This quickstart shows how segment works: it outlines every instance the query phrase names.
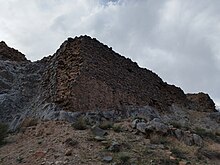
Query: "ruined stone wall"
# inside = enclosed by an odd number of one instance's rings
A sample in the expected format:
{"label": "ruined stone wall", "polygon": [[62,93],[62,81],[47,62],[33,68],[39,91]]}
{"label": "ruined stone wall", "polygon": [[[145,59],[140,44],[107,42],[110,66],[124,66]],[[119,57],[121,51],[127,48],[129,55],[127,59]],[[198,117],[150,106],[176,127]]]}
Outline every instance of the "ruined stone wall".
{"label": "ruined stone wall", "polygon": [[110,48],[96,40],[86,36],[73,39],[69,39],[62,44],[60,48],[51,59],[44,77],[45,78],[44,85],[45,96],[48,100],[56,103],[66,110],[71,111],[91,111],[99,109],[121,109],[127,105],[149,105],[154,106],[160,109],[165,109],[173,103],[182,103],[186,102],[186,98],[182,90],[173,86],[171,86],[163,82],[156,74],[149,70],[141,68],[135,63],[128,59],[116,53]]}

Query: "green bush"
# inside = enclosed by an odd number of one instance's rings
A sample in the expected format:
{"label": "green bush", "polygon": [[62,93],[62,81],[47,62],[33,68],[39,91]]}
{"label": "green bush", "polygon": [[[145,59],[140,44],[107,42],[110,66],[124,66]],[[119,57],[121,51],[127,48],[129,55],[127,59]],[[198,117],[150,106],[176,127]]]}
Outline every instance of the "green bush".
{"label": "green bush", "polygon": [[110,129],[113,127],[113,123],[110,121],[106,121],[108,120],[101,122],[99,126],[100,128],[105,130]]}
{"label": "green bush", "polygon": [[6,125],[2,123],[0,123],[0,144],[1,146],[4,142],[4,139],[7,135],[8,128],[7,125]]}
{"label": "green bush", "polygon": [[181,123],[180,123],[173,121],[172,123],[171,121],[171,126],[172,124],[174,128],[180,128],[178,129],[182,128],[182,127]]}
{"label": "green bush", "polygon": [[207,137],[205,138],[209,138],[217,142],[220,142],[220,139],[217,134],[216,136],[216,133],[214,133],[205,129],[201,128],[196,127],[198,128],[195,129],[195,133],[199,135],[204,138]]}
{"label": "green bush", "polygon": [[130,155],[129,154],[125,152],[121,152],[121,154],[120,152],[118,156],[120,161],[120,162],[124,164],[125,164],[126,162],[127,164],[130,159]]}
{"label": "green bush", "polygon": [[164,144],[164,145],[169,143],[166,137],[163,136],[159,134],[151,134],[150,136],[150,140],[151,144]]}
{"label": "green bush", "polygon": [[118,133],[123,131],[123,129],[120,125],[117,125],[113,126],[113,128],[114,132]]}
{"label": "green bush", "polygon": [[83,130],[87,129],[87,124],[86,120],[82,117],[79,117],[76,122],[72,124],[73,128],[77,130]]}
{"label": "green bush", "polygon": [[186,159],[186,154],[185,156],[186,153],[182,151],[181,150],[176,148],[172,148],[171,150],[172,154],[179,158],[184,159]]}
{"label": "green bush", "polygon": [[28,117],[24,119],[21,124],[20,127],[26,127],[24,128],[35,126],[38,124],[38,119]]}

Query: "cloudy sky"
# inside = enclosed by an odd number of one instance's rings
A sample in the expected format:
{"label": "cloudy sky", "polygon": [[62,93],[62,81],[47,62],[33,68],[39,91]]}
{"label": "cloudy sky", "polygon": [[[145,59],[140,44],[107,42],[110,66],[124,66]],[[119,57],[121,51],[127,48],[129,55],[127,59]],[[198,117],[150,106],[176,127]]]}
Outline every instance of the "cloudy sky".
{"label": "cloudy sky", "polygon": [[112,1],[108,0],[0,0],[0,40],[4,40],[8,45],[17,49],[26,54],[27,58],[34,61],[40,59],[44,56],[54,53],[63,41],[68,37],[74,37],[78,35],[86,34],[96,38],[111,47],[117,52],[138,62],[139,65],[154,71],[165,81],[180,87],[186,92],[204,92],[209,93],[216,103],[220,105],[220,6],[220,0],[116,0]]}

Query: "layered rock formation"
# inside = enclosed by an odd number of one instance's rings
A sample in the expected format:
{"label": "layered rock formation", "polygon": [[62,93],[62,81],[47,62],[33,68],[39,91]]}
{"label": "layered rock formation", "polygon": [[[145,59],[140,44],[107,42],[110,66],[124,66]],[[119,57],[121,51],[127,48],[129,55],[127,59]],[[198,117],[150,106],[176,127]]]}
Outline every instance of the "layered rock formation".
{"label": "layered rock formation", "polygon": [[13,48],[8,47],[6,43],[3,41],[1,41],[0,44],[0,60],[5,60],[3,61],[8,60],[10,61],[23,62],[28,60],[26,59],[24,54],[23,54],[17,50],[16,50]]}
{"label": "layered rock formation", "polygon": [[[35,62],[28,61],[23,54],[12,48],[9,48],[4,42],[0,42],[0,120],[4,122],[9,122],[13,120],[17,122],[21,117],[27,115],[43,118],[52,112],[56,112],[60,111],[69,112],[122,111],[132,109],[128,107],[137,107],[148,106],[156,108],[159,112],[165,112],[171,108],[174,104],[180,108],[205,111],[204,109],[210,112],[215,110],[215,105],[208,95],[185,95],[183,91],[179,88],[164,82],[156,74],[149,70],[141,68],[134,62],[114,52],[111,48],[88,36],[81,36],[74,39],[70,38],[64,42],[53,56],[46,57],[39,61]],[[53,119],[58,117],[56,113]]]}
{"label": "layered rock formation", "polygon": [[100,109],[123,109],[124,106],[131,105],[136,105],[140,106],[147,105],[151,105],[163,110],[174,103],[184,105],[187,101],[186,97],[181,89],[164,83],[157,75],[149,70],[140,68],[137,64],[116,53],[110,48],[96,40],[86,36],[73,39],[69,39],[62,44],[60,48],[50,60],[48,68],[44,74],[43,85],[45,93],[44,97],[47,98],[47,102],[54,102],[66,110],[73,111],[92,111]]}
{"label": "layered rock formation", "polygon": [[210,99],[209,95],[201,92],[197,94],[187,94],[187,98],[191,103],[191,108],[194,109],[199,110],[197,111],[210,112],[216,111],[215,108],[215,104],[211,98]]}

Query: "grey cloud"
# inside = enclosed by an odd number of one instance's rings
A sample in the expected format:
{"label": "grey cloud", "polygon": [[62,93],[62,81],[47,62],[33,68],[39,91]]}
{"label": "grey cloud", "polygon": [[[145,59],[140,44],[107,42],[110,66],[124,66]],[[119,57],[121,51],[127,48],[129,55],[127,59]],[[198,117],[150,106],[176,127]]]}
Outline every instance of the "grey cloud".
{"label": "grey cloud", "polygon": [[220,104],[219,84],[220,66],[220,35],[220,1],[216,0],[209,1],[205,0],[171,0],[167,1],[161,0],[97,0],[78,0],[74,1],[68,0],[50,0],[46,1],[40,0],[32,0],[26,1],[22,0],[6,1],[0,0],[1,4],[0,9],[1,19],[0,34],[1,40],[5,40],[8,44],[24,52],[30,59],[34,60],[39,59],[48,54],[52,54],[67,37],[76,35],[87,34],[98,39],[112,47],[116,51],[138,62],[140,66],[148,68],[159,74],[165,81],[181,87],[187,92],[195,92],[202,91],[207,92]]}

